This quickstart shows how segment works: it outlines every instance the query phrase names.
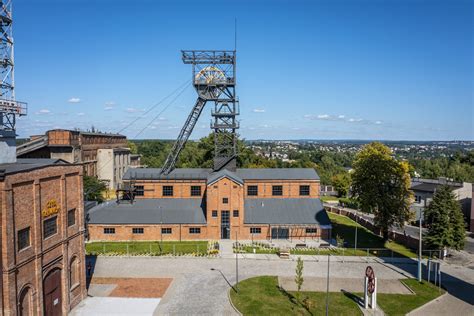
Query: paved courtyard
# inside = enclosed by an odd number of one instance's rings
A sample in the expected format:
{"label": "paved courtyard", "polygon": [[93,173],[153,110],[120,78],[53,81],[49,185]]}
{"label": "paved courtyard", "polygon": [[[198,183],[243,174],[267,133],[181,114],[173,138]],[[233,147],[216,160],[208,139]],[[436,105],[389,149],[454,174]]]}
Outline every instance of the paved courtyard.
{"label": "paved courtyard", "polygon": [[[117,277],[128,278],[172,278],[173,280],[159,303],[149,315],[237,315],[228,301],[228,293],[231,284],[235,282],[236,263],[235,258],[212,258],[132,257],[99,257],[96,262],[94,273],[94,277],[109,278]],[[358,279],[361,285],[366,266],[370,264],[374,269],[377,277],[382,284],[395,284],[391,281],[407,277],[413,277],[416,272],[416,265],[414,261],[401,260],[397,263],[392,264],[384,262],[377,258],[369,258],[367,263],[365,257],[345,257],[343,262],[341,257],[331,257],[331,263],[330,276],[335,280],[343,278],[350,278],[355,283]],[[294,277],[296,261],[279,259],[274,256],[256,256],[255,258],[239,259],[239,280],[260,275],[277,275],[281,277]],[[440,302],[446,306],[456,304],[455,308],[463,315],[470,315],[473,309],[468,296],[473,293],[474,275],[473,270],[466,267],[447,265],[443,265],[443,272],[454,277],[444,278],[448,287],[451,281],[451,288],[459,287],[456,293],[465,292],[468,297],[457,296],[456,300],[449,300]],[[327,257],[305,256],[304,273],[305,277],[322,279],[326,277],[327,269]],[[435,304],[431,315],[438,315]]]}

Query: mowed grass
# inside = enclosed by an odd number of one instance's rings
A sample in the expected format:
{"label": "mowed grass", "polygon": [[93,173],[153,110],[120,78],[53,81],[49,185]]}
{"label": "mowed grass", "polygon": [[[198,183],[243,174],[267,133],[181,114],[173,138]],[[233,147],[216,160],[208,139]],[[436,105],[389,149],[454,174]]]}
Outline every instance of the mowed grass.
{"label": "mowed grass", "polygon": [[415,295],[389,294],[379,293],[377,296],[377,303],[387,315],[404,315],[413,310],[421,306],[443,294],[445,291],[436,287],[432,284],[425,281],[420,283],[415,279],[400,280],[417,294]]}
{"label": "mowed grass", "polygon": [[[244,315],[325,315],[326,294],[321,292],[301,292],[300,301],[296,300],[296,292],[286,292],[278,287],[278,281],[276,276],[262,276],[244,280],[238,283],[238,292],[231,290],[230,294],[232,302],[237,309]],[[330,293],[329,300],[330,304],[329,315],[363,315],[354,301],[342,293]],[[311,304],[308,310],[301,301],[306,298],[310,299]]]}
{"label": "mowed grass", "polygon": [[135,255],[144,254],[159,255],[174,254],[178,255],[183,254],[198,254],[202,255],[207,254],[207,241],[184,241],[178,242],[167,241],[162,243],[159,241],[135,241],[131,242],[94,242],[86,243],[86,254],[90,255],[105,254],[112,254]]}
{"label": "mowed grass", "polygon": [[[408,257],[412,258],[417,256],[416,253],[405,246],[392,241],[384,242],[382,237],[375,235],[369,230],[354,221],[348,217],[328,212],[328,215],[332,223],[333,229],[333,239],[338,235],[343,238],[346,243],[348,248],[354,248],[355,244],[355,228],[357,225],[357,244],[358,252],[356,255],[365,255],[359,253],[362,250],[358,248],[378,248],[378,250],[373,250],[369,251],[369,255],[381,257],[391,257],[393,252],[393,257]],[[353,255],[349,252],[354,250],[352,249],[345,253]]]}

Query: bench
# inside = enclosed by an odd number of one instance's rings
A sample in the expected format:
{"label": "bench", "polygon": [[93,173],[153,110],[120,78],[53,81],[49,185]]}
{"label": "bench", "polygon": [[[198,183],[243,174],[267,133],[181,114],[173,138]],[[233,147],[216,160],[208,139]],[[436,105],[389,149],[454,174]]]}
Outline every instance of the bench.
{"label": "bench", "polygon": [[285,259],[289,259],[290,255],[290,251],[287,249],[281,249],[278,254],[280,258]]}

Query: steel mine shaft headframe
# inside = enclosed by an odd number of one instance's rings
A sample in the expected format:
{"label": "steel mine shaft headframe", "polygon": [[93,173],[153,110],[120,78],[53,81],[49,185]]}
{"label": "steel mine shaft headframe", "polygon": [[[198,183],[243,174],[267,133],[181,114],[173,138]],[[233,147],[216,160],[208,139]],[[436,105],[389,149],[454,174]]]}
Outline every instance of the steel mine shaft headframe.
{"label": "steel mine shaft headframe", "polygon": [[205,50],[201,51],[192,50],[188,51],[182,51],[182,59],[184,63],[192,65],[192,78],[193,84],[198,94],[198,98],[167,158],[161,172],[168,175],[174,168],[180,152],[184,147],[201,113],[207,102],[214,102],[214,107],[211,112],[212,116],[211,128],[214,132],[214,142],[215,146],[214,159],[214,165],[213,169],[216,171],[225,168],[232,170],[236,168],[237,144],[237,138],[236,131],[239,127],[238,121],[236,120],[239,110],[238,102],[235,91],[236,77],[236,51],[214,50]]}

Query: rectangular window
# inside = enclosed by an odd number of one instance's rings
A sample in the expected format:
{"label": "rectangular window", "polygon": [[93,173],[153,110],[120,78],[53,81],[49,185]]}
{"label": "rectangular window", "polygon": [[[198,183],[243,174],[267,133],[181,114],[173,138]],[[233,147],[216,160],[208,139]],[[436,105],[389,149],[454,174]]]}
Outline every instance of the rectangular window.
{"label": "rectangular window", "polygon": [[104,228],[104,234],[115,234],[115,228],[106,228],[108,227]]}
{"label": "rectangular window", "polygon": [[261,232],[261,228],[259,227],[251,227],[250,229],[250,233],[253,234],[260,234]]}
{"label": "rectangular window", "polygon": [[28,227],[18,231],[18,251],[19,251],[26,248],[30,246],[30,227]]}
{"label": "rectangular window", "polygon": [[300,185],[299,190],[300,197],[301,196],[309,196],[310,194],[310,186],[308,185]]}
{"label": "rectangular window", "polygon": [[134,227],[136,228],[132,228],[132,233],[135,234],[144,234],[144,228],[138,227]]}
{"label": "rectangular window", "polygon": [[191,186],[191,196],[201,196],[201,186]]}
{"label": "rectangular window", "polygon": [[239,210],[233,210],[233,217],[239,217]]}
{"label": "rectangular window", "polygon": [[218,217],[218,211],[216,210],[212,210],[212,217]]}
{"label": "rectangular window", "polygon": [[276,185],[272,186],[272,195],[275,196],[282,196],[283,194],[283,189],[282,185]]}
{"label": "rectangular window", "polygon": [[306,228],[306,234],[313,234],[317,233],[317,228]]}
{"label": "rectangular window", "polygon": [[247,188],[247,195],[250,196],[258,196],[258,186],[256,185],[249,185]]}
{"label": "rectangular window", "polygon": [[144,196],[144,186],[140,185],[136,185],[138,186],[135,186],[135,196]]}
{"label": "rectangular window", "polygon": [[173,196],[173,186],[163,186],[162,191],[162,195],[165,196]]}
{"label": "rectangular window", "polygon": [[223,198],[222,201],[223,204],[228,204],[228,198]]}
{"label": "rectangular window", "polygon": [[43,233],[44,239],[56,234],[57,232],[57,216],[53,216],[55,217],[49,218],[43,221]]}
{"label": "rectangular window", "polygon": [[75,225],[75,216],[76,210],[74,209],[72,209],[68,211],[67,221],[68,227]]}
{"label": "rectangular window", "polygon": [[190,227],[189,229],[189,233],[192,234],[200,234],[201,232],[201,228],[199,227]]}
{"label": "rectangular window", "polygon": [[161,230],[162,234],[172,234],[172,228],[162,228]]}

